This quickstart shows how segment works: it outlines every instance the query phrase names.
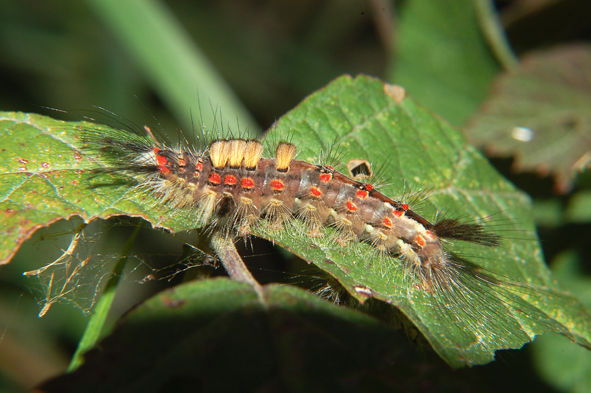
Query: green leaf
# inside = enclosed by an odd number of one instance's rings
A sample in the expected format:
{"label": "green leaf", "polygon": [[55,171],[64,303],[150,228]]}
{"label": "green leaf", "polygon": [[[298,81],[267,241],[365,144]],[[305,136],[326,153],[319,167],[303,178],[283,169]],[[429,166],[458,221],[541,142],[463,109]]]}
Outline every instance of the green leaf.
{"label": "green leaf", "polygon": [[591,190],[581,190],[572,195],[566,208],[565,217],[568,222],[575,223],[589,223],[591,220]]}
{"label": "green leaf", "polygon": [[488,92],[490,83],[499,69],[498,65],[479,30],[474,0],[442,0],[434,2],[427,0],[412,0],[404,3],[401,8],[399,24],[397,31],[395,53],[388,79],[406,88],[421,104],[449,120],[453,124],[461,124],[475,111]]}
{"label": "green leaf", "polygon": [[563,204],[556,198],[549,198],[551,199],[539,200],[534,200],[534,215],[536,224],[541,227],[556,227],[562,224],[564,220]]}
{"label": "green leaf", "polygon": [[[557,331],[574,337],[579,343],[589,346],[591,317],[578,300],[555,286],[543,261],[538,242],[534,240],[505,240],[499,248],[493,248],[456,242],[454,250],[490,272],[498,272],[502,278],[528,284],[491,286],[470,283],[469,291],[452,299],[425,291],[417,281],[409,279],[409,272],[395,259],[376,256],[369,244],[358,243],[350,245],[345,249],[335,244],[331,237],[311,238],[303,235],[306,231],[295,223],[296,228],[286,234],[273,235],[263,224],[256,234],[270,239],[330,273],[354,296],[361,300],[367,295],[397,305],[420,330],[439,354],[452,366],[490,362],[496,349],[518,348],[543,331]],[[308,98],[291,112],[280,119],[268,138],[278,139],[273,134],[290,135],[300,149],[299,159],[316,161],[320,150],[327,151],[334,142],[341,147],[343,164],[357,158],[373,162],[374,169],[386,164],[390,178],[381,190],[392,197],[404,195],[406,184],[423,186],[429,189],[429,199],[415,209],[427,219],[433,218],[439,212],[461,216],[466,220],[487,216],[502,224],[500,229],[509,233],[528,233],[517,237],[531,237],[534,232],[530,199],[500,176],[474,148],[468,145],[459,132],[408,98],[399,102],[399,90],[376,79],[361,76],[357,78],[343,77]]]}
{"label": "green leaf", "polygon": [[158,227],[174,230],[191,229],[191,223],[177,216],[173,221],[166,216],[167,211],[151,204],[146,204],[145,196],[131,193],[130,188],[125,186],[127,179],[112,173],[97,176],[93,169],[104,168],[108,165],[93,153],[81,151],[82,144],[79,138],[80,128],[90,128],[98,132],[111,133],[116,132],[110,127],[84,122],[67,123],[39,115],[9,112],[0,114],[0,197],[3,226],[0,230],[0,264],[7,263],[25,239],[30,237],[35,230],[61,219],[79,216],[88,222],[94,219],[123,215],[141,217]]}
{"label": "green leaf", "polygon": [[[590,315],[575,298],[557,288],[542,260],[539,246],[535,240],[505,240],[500,248],[492,248],[471,244],[449,244],[448,250],[458,253],[497,277],[488,281],[460,274],[460,290],[452,293],[426,290],[397,258],[380,256],[369,244],[357,243],[342,247],[333,240],[331,227],[323,238],[309,238],[297,219],[285,231],[273,232],[264,219],[254,233],[285,247],[333,275],[348,292],[362,302],[368,297],[379,299],[400,308],[422,333],[441,357],[454,366],[481,364],[493,360],[495,350],[520,347],[545,330],[559,332],[586,346],[590,343]],[[467,221],[481,217],[496,220],[504,231],[534,233],[530,200],[500,176],[476,150],[468,145],[460,133],[403,95],[405,90],[365,76],[354,78],[344,76],[314,94],[280,120],[269,135],[269,139],[292,138],[300,149],[298,160],[316,160],[321,150],[327,152],[335,142],[341,147],[343,164],[353,159],[364,159],[373,162],[373,170],[386,165],[390,178],[381,191],[395,198],[404,199],[408,194],[407,186],[429,188],[429,200],[412,208],[430,220],[438,212],[461,217]],[[122,174],[110,172],[99,174],[84,169],[108,167],[109,162],[97,152],[81,151],[80,129],[103,132],[114,137],[134,138],[132,134],[89,123],[66,123],[24,114],[3,114],[2,121],[3,145],[11,146],[0,155],[0,167],[5,173],[0,190],[6,196],[1,202],[0,209],[5,215],[5,258],[10,256],[29,233],[38,227],[60,218],[77,214],[88,220],[116,215],[130,215],[142,217],[156,227],[178,231],[195,227],[195,219],[185,211],[174,211],[160,204],[146,192],[136,193]],[[42,195],[38,191],[42,186],[47,190]]]}
{"label": "green leaf", "polygon": [[[591,392],[591,353],[582,348],[571,345],[565,338],[555,335],[548,335],[536,340],[533,347],[534,362],[540,376],[559,391],[577,393]],[[574,252],[566,252],[559,255],[552,264],[554,274],[574,293],[580,298],[587,307],[591,307],[591,277],[580,269],[580,260]]]}
{"label": "green leaf", "polygon": [[466,131],[469,140],[477,146],[484,146],[490,154],[502,156],[516,155],[514,169],[520,171],[536,171],[542,174],[552,174],[556,182],[556,189],[562,193],[570,190],[574,176],[591,164],[591,84],[587,76],[591,73],[591,47],[587,45],[571,45],[534,53],[523,58],[521,67],[499,76],[495,83],[494,93],[485,104],[479,114],[475,116],[470,127]]}
{"label": "green leaf", "polygon": [[[449,371],[434,363],[426,373],[417,366],[427,360],[411,349],[412,345],[404,336],[365,314],[332,305],[303,290],[291,286],[271,285],[264,286],[264,298],[260,299],[251,285],[222,278],[188,283],[160,293],[129,313],[115,332],[101,343],[100,348],[87,354],[85,363],[75,372],[58,377],[42,386],[44,392],[128,392],[259,391],[307,392],[312,391],[389,391],[409,375],[415,375],[404,383],[419,385],[420,378],[435,378]],[[397,377],[385,378],[388,372]],[[397,366],[387,368],[393,361]]]}

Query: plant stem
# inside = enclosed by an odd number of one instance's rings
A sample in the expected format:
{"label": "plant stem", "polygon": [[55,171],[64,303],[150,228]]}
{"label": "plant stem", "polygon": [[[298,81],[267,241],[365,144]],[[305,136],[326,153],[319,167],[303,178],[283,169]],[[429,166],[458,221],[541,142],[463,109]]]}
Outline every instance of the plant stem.
{"label": "plant stem", "polygon": [[265,304],[263,290],[262,286],[257,282],[248,269],[238,253],[232,240],[217,230],[212,237],[211,242],[216,254],[220,259],[230,278],[239,281],[247,283],[253,286],[263,304]]}
{"label": "plant stem", "polygon": [[481,30],[492,51],[499,62],[505,70],[511,70],[519,65],[519,60],[513,52],[505,34],[503,28],[493,4],[492,0],[476,0],[475,3],[477,19]]}

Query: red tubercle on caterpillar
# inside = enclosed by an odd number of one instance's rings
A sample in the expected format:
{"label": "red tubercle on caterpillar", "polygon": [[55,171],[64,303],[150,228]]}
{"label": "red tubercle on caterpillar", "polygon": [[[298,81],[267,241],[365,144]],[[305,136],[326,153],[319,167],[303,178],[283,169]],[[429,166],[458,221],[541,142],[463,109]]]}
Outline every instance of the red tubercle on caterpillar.
{"label": "red tubercle on caterpillar", "polygon": [[164,175],[168,174],[172,171],[167,167],[168,163],[168,160],[163,156],[162,156],[158,154],[162,151],[158,148],[154,148],[152,152],[156,155],[155,159],[157,164],[157,168],[160,173]]}
{"label": "red tubercle on caterpillar", "polygon": [[195,164],[195,168],[194,175],[195,178],[199,178],[203,169],[203,165],[201,161],[202,160],[198,160]]}
{"label": "red tubercle on caterpillar", "polygon": [[391,219],[387,217],[385,217],[383,221],[384,226],[389,227],[387,228],[391,228],[393,224]]}
{"label": "red tubercle on caterpillar", "polygon": [[321,173],[319,177],[320,181],[326,183],[330,182],[332,179],[332,174],[330,173]]}
{"label": "red tubercle on caterpillar", "polygon": [[365,199],[367,198],[369,194],[368,191],[362,190],[358,190],[356,193],[357,198],[361,199]]}
{"label": "red tubercle on caterpillar", "polygon": [[224,185],[230,186],[234,186],[238,183],[238,179],[235,176],[231,175],[227,175],[224,179]]}
{"label": "red tubercle on caterpillar", "polygon": [[415,238],[415,243],[421,247],[424,247],[426,245],[426,241],[425,240],[421,235],[417,235]]}
{"label": "red tubercle on caterpillar", "polygon": [[398,210],[394,210],[394,212],[393,212],[396,217],[402,217],[404,215],[404,211]]}
{"label": "red tubercle on caterpillar", "polygon": [[285,184],[281,181],[276,179],[274,180],[272,180],[270,184],[272,189],[275,191],[280,191],[284,189],[285,188]]}
{"label": "red tubercle on caterpillar", "polygon": [[179,159],[178,162],[179,167],[185,167],[186,165],[186,161],[183,159]]}
{"label": "red tubercle on caterpillar", "polygon": [[352,201],[348,201],[346,204],[347,209],[351,212],[357,211],[358,209],[358,208]]}
{"label": "red tubercle on caterpillar", "polygon": [[250,189],[254,188],[255,184],[255,182],[250,178],[242,178],[240,184],[242,188],[246,189]]}
{"label": "red tubercle on caterpillar", "polygon": [[211,173],[208,178],[209,183],[213,185],[220,185],[221,181],[221,176],[217,173]]}
{"label": "red tubercle on caterpillar", "polygon": [[405,211],[409,210],[410,208],[407,204],[403,204],[401,207],[402,210]]}
{"label": "red tubercle on caterpillar", "polygon": [[156,157],[156,162],[158,166],[164,166],[168,164],[168,161],[164,156],[158,155]]}
{"label": "red tubercle on caterpillar", "polygon": [[311,187],[310,189],[310,193],[315,197],[320,197],[324,194],[319,189],[315,187]]}

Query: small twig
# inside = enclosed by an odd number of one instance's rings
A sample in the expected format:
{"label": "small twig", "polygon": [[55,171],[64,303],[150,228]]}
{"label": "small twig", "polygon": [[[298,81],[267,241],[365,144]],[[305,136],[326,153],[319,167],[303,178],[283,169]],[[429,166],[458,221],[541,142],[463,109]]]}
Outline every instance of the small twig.
{"label": "small twig", "polygon": [[262,286],[257,282],[248,269],[239,254],[234,244],[233,240],[229,238],[219,231],[213,234],[211,241],[212,246],[229,276],[232,279],[250,284],[255,290],[262,303],[265,304]]}

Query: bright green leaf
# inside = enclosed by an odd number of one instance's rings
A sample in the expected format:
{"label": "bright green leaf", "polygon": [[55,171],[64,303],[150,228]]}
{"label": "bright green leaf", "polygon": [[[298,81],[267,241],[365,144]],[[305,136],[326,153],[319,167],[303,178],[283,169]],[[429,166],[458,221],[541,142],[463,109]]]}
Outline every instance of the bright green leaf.
{"label": "bright green leaf", "polygon": [[[563,392],[582,393],[591,391],[591,352],[582,348],[574,346],[563,337],[555,335],[547,335],[537,340],[533,346],[534,362],[539,373],[550,385]],[[591,277],[581,271],[579,258],[572,252],[567,252],[558,256],[552,265],[554,274],[574,293],[581,299],[586,306],[591,306]]]}
{"label": "bright green leaf", "polygon": [[8,262],[23,241],[30,237],[36,229],[73,216],[80,216],[87,221],[99,218],[107,218],[117,215],[130,215],[144,218],[155,226],[177,230],[192,228],[190,224],[179,217],[174,220],[175,226],[168,226],[169,221],[165,209],[159,210],[154,206],[146,204],[144,196],[130,193],[130,188],[125,186],[127,180],[115,174],[96,175],[91,169],[105,168],[106,164],[97,157],[81,150],[82,144],[77,133],[80,127],[90,127],[96,131],[108,133],[114,131],[109,127],[86,122],[68,123],[41,116],[19,113],[1,113],[0,118],[0,201],[0,210],[3,215],[0,233],[0,264]]}
{"label": "bright green leaf", "polygon": [[[423,186],[429,189],[429,199],[416,208],[427,219],[435,217],[437,211],[462,217],[466,220],[487,216],[502,224],[498,229],[512,233],[534,234],[530,199],[500,176],[476,150],[467,144],[459,132],[407,98],[398,103],[394,87],[377,80],[361,76],[355,79],[343,77],[311,96],[280,120],[273,132],[282,135],[290,135],[300,148],[299,159],[315,161],[320,150],[327,150],[335,140],[343,152],[342,163],[355,159],[364,159],[372,162],[375,169],[386,163],[390,177],[382,191],[393,197],[404,195],[406,186]],[[453,300],[432,296],[409,278],[409,273],[395,259],[376,257],[369,245],[356,243],[343,250],[328,236],[321,238],[307,238],[304,227],[279,236],[266,231],[264,227],[256,233],[283,246],[335,276],[348,291],[362,300],[367,295],[395,304],[413,321],[441,356],[452,365],[485,363],[492,360],[495,349],[520,348],[534,335],[547,331],[560,331],[575,336],[583,345],[589,345],[590,315],[576,299],[566,293],[555,295],[546,289],[554,287],[542,258],[538,243],[533,240],[505,240],[498,249],[457,243],[454,250],[490,272],[498,272],[502,277],[533,285],[540,289],[532,291],[527,287],[513,286],[487,288],[482,286]]]}

